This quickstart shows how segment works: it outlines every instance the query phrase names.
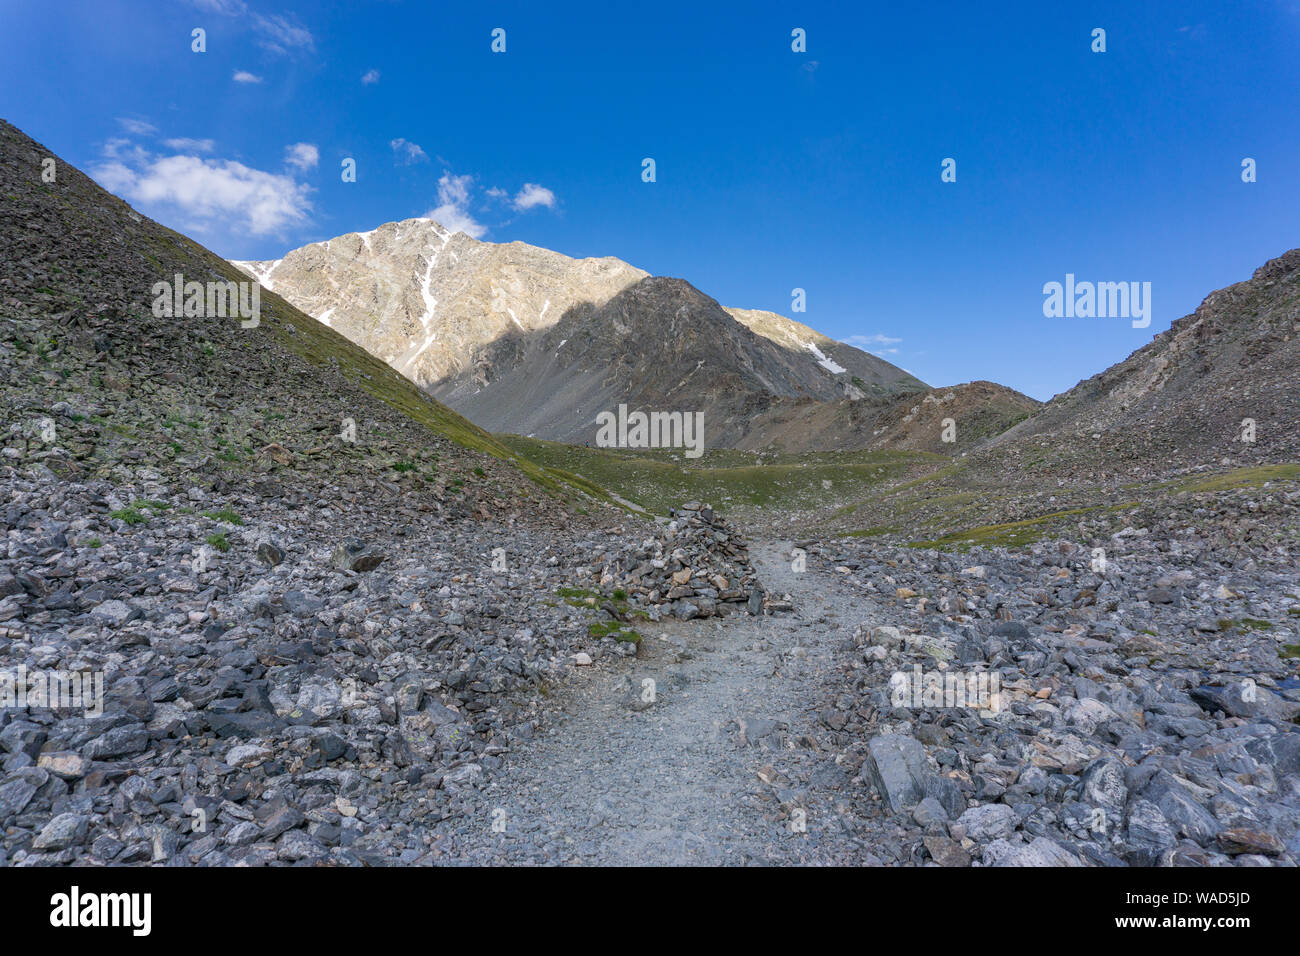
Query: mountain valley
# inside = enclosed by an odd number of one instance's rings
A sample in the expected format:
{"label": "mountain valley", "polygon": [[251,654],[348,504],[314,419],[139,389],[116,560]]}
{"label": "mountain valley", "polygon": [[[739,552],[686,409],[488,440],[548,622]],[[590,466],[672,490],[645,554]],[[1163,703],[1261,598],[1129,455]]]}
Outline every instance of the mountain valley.
{"label": "mountain valley", "polygon": [[[1293,866],[1300,860],[1300,438],[1297,415],[1300,249],[1281,254],[1119,363],[1043,404],[991,381],[933,388],[893,365],[776,314],[726,308],[684,279],[651,276],[615,258],[576,260],[533,246],[479,242],[424,217],[301,247],[278,260],[232,263],[143,215],[14,126],[0,120],[0,395],[6,421],[0,457],[0,866],[803,865],[990,867]],[[595,415],[618,405],[705,413],[706,451],[595,447]],[[153,287],[180,274],[187,282],[260,283],[259,320],[152,312]],[[58,700],[72,674],[100,680],[98,700]],[[968,676],[980,698],[949,699]]]}

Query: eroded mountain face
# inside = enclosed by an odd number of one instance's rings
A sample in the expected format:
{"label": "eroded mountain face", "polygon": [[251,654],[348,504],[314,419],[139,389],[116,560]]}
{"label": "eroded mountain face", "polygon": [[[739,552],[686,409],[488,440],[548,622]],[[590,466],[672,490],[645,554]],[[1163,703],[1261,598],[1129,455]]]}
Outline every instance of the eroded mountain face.
{"label": "eroded mountain face", "polygon": [[471,369],[479,349],[511,333],[532,333],[551,328],[567,311],[582,303],[601,304],[647,274],[616,258],[575,259],[524,243],[494,244],[477,241],[460,232],[452,233],[430,218],[387,223],[367,233],[352,233],[296,249],[280,260],[233,263],[311,315],[348,337],[419,385],[429,386]]}
{"label": "eroded mountain face", "polygon": [[733,444],[763,425],[762,411],[787,400],[826,402],[888,398],[926,388],[925,384],[886,362],[775,313],[725,308],[680,280],[657,280],[617,258],[574,259],[523,243],[491,244],[448,231],[432,219],[412,219],[302,247],[279,260],[233,264],[485,427],[560,440],[589,440],[596,428],[595,414],[618,405],[704,412],[712,424],[710,443]]}

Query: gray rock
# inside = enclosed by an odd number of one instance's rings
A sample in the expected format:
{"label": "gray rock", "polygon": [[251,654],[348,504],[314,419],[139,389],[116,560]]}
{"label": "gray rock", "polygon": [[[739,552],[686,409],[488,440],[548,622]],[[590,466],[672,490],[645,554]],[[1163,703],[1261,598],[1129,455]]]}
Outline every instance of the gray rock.
{"label": "gray rock", "polygon": [[1128,789],[1125,783],[1124,765],[1116,758],[1107,756],[1098,758],[1088,765],[1081,777],[1081,799],[1086,803],[1117,813],[1122,813],[1128,797]]}
{"label": "gray rock", "polygon": [[1086,865],[1080,855],[1068,849],[1057,842],[1039,835],[1027,845],[1000,847],[995,851],[992,846],[986,849],[985,859],[987,863],[990,855],[996,860],[989,865],[1001,867],[1082,867]]}
{"label": "gray rock", "polygon": [[942,804],[935,797],[926,797],[919,802],[913,810],[913,818],[920,827],[927,828],[933,825],[946,824],[949,820],[948,815]]}
{"label": "gray rock", "polygon": [[140,616],[140,612],[119,600],[109,600],[101,603],[90,612],[92,619],[115,628],[119,627]]}
{"label": "gray rock", "polygon": [[1222,685],[1206,684],[1193,689],[1189,692],[1192,700],[1210,714],[1221,711],[1229,716],[1251,718],[1263,715],[1275,716],[1283,720],[1293,720],[1300,712],[1300,705],[1280,698],[1267,689],[1244,681]]}
{"label": "gray rock", "polygon": [[274,543],[269,541],[264,541],[258,544],[256,552],[257,557],[264,563],[269,566],[274,567],[282,563],[285,557],[285,553],[281,547]]}
{"label": "gray rock", "polygon": [[49,772],[37,767],[30,767],[20,770],[0,780],[0,823],[20,813],[25,809],[37,792],[49,779]]}
{"label": "gray rock", "polygon": [[1009,836],[1017,827],[1019,819],[1014,809],[1004,804],[988,804],[967,809],[956,821],[956,825],[961,827],[969,838],[978,842],[988,842]]}
{"label": "gray rock", "polygon": [[41,850],[60,850],[81,843],[86,837],[90,819],[84,815],[69,813],[64,813],[55,817],[47,823],[33,841],[33,848]]}
{"label": "gray rock", "polygon": [[1172,846],[1177,842],[1176,834],[1157,805],[1149,800],[1139,798],[1131,801],[1127,810],[1127,841],[1135,850],[1159,851]]}
{"label": "gray rock", "polygon": [[916,806],[927,795],[927,789],[936,776],[930,766],[923,746],[912,737],[896,734],[873,737],[868,746],[868,755],[863,767],[864,774],[892,813],[902,813]]}
{"label": "gray rock", "polygon": [[358,540],[349,540],[338,545],[330,558],[330,565],[338,569],[361,573],[371,571],[378,567],[386,558],[383,553]]}

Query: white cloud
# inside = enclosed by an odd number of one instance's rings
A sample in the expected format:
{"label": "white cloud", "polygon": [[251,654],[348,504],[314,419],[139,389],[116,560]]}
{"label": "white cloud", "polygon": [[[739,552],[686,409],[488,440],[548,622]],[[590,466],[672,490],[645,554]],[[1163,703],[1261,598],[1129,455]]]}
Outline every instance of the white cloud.
{"label": "white cloud", "polygon": [[304,171],[316,167],[319,161],[319,150],[314,144],[306,143],[298,143],[286,147],[285,163]]}
{"label": "white cloud", "polygon": [[420,146],[403,138],[398,138],[390,141],[390,146],[394,152],[396,161],[403,165],[409,165],[419,162],[428,162],[428,156]]}
{"label": "white cloud", "polygon": [[254,14],[254,27],[265,36],[259,43],[266,49],[279,53],[286,53],[291,48],[314,49],[314,38],[310,31],[298,22],[280,15],[265,16]]}
{"label": "white cloud", "polygon": [[233,82],[252,84],[259,84],[263,82],[263,78],[250,72],[242,70],[235,70],[232,76]]}
{"label": "white cloud", "polygon": [[469,237],[477,239],[486,234],[487,227],[476,221],[469,211],[469,200],[473,177],[469,175],[454,176],[449,172],[445,172],[439,180],[438,191],[439,206],[426,213],[426,217],[434,219],[445,228],[452,232],[463,232]]}
{"label": "white cloud", "polygon": [[555,194],[549,189],[534,183],[525,183],[516,195],[513,201],[513,205],[516,210],[523,211],[540,206],[550,209],[554,208],[556,204]]}
{"label": "white cloud", "polygon": [[[424,214],[436,220],[451,231],[461,231],[473,238],[482,238],[491,227],[478,221],[471,210],[476,204],[482,212],[486,208],[500,211],[502,204],[519,213],[536,208],[556,209],[559,202],[553,191],[536,183],[525,183],[512,198],[507,190],[497,185],[487,188],[475,187],[474,177],[468,174],[458,175],[445,171],[438,183],[438,206]],[[395,140],[392,145],[396,148],[405,141]]]}
{"label": "white cloud", "polygon": [[134,135],[145,136],[155,134],[158,130],[153,125],[141,119],[129,117],[119,117],[117,121],[126,131]]}
{"label": "white cloud", "polygon": [[380,75],[379,71],[375,69],[371,69],[361,76],[361,83],[364,85],[369,85],[377,83],[379,81]]}
{"label": "white cloud", "polygon": [[204,153],[211,152],[215,147],[215,141],[211,139],[198,139],[179,137],[167,139],[163,142],[168,148],[184,152],[197,153]]}
{"label": "white cloud", "polygon": [[203,159],[195,156],[143,157],[137,155],[125,160],[121,158],[102,164],[93,170],[96,179],[106,188],[138,203],[175,208],[188,218],[188,228],[203,229],[233,226],[235,230],[260,235],[282,232],[286,227],[305,222],[312,207],[308,197],[311,188],[288,175],[280,175],[257,170],[235,161]]}

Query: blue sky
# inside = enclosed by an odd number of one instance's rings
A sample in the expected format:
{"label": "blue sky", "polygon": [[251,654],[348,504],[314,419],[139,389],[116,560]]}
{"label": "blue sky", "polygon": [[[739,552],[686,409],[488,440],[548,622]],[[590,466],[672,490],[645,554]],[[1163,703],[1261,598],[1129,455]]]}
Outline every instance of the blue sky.
{"label": "blue sky", "polygon": [[[230,258],[274,258],[303,243],[430,212],[490,241],[521,240],[575,256],[615,255],[655,274],[682,276],[725,305],[773,310],[870,349],[937,386],[988,378],[1044,399],[1126,357],[1217,288],[1246,278],[1263,262],[1300,243],[1300,1],[905,4],[443,4],[426,1],[317,4],[270,0],[6,0],[0,10],[0,114],[146,212]],[[1082,280],[1151,282],[1153,322],[1141,330],[1122,318],[1044,318],[1044,282]],[[941,183],[941,160],[956,159],[957,182]],[[791,313],[791,290],[806,289],[807,312]],[[657,182],[641,182],[642,158],[656,159]],[[341,182],[340,162],[356,159],[357,182]],[[807,53],[791,51],[791,30],[806,30]],[[1241,182],[1243,158],[1257,161],[1257,182]],[[191,52],[193,27],[206,30],[206,53]],[[491,31],[506,30],[506,53],[491,52]],[[1092,53],[1092,30],[1106,29],[1106,53]]]}

